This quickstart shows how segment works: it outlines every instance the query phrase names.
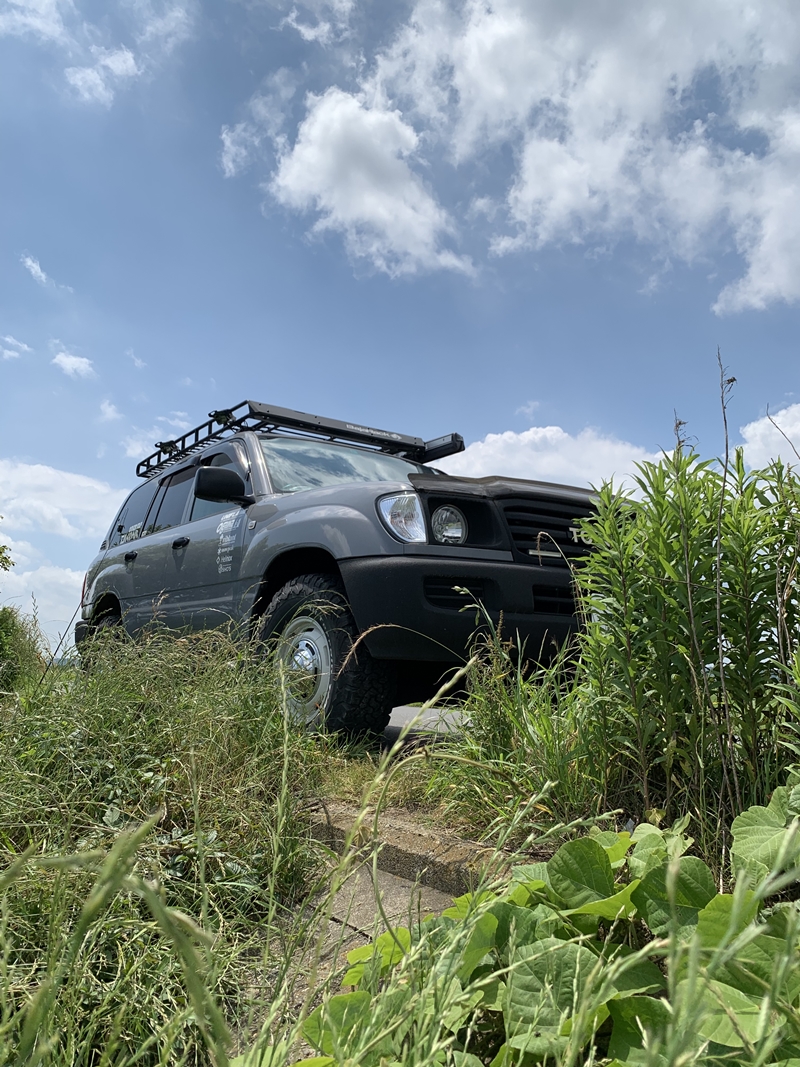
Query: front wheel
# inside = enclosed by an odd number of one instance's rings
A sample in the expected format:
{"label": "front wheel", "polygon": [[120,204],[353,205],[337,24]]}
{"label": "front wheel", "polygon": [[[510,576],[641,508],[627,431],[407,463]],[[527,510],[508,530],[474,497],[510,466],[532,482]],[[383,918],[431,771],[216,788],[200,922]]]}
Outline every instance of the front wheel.
{"label": "front wheel", "polygon": [[390,718],[394,692],[394,678],[389,666],[373,660],[363,643],[356,645],[358,631],[341,583],[333,576],[321,574],[299,576],[284,585],[272,599],[259,626],[258,639],[267,646],[284,678],[286,707],[293,720],[308,724],[324,724],[328,730],[360,737],[382,733]]}

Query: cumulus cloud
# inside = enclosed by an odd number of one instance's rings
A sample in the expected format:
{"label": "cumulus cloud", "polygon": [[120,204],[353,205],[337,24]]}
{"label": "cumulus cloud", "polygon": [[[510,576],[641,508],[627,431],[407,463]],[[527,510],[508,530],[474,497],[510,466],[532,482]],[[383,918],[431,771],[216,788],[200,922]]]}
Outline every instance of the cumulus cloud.
{"label": "cumulus cloud", "polygon": [[116,421],[123,417],[121,412],[116,407],[113,403],[107,400],[102,400],[100,407],[101,412],[100,421],[105,422]]}
{"label": "cumulus cloud", "polygon": [[42,286],[47,286],[50,281],[49,277],[42,269],[38,260],[28,255],[23,255],[20,260],[22,264],[29,272],[34,279]]}
{"label": "cumulus cloud", "polygon": [[128,349],[125,354],[133,361],[134,367],[138,370],[144,369],[147,365],[147,363],[139,358],[135,355],[133,349]]}
{"label": "cumulus cloud", "polygon": [[286,68],[281,68],[268,78],[262,90],[253,95],[245,108],[246,118],[232,127],[223,125],[220,136],[222,143],[220,162],[225,178],[231,178],[240,173],[262,154],[266,145],[273,143],[283,144],[282,129],[286,115],[286,106],[295,94],[297,83],[296,76]]}
{"label": "cumulus cloud", "polygon": [[786,464],[800,465],[795,449],[800,453],[800,404],[792,404],[776,412],[771,416],[765,416],[751,422],[740,428],[746,462],[749,466],[757,468],[767,466],[771,460],[782,459]]}
{"label": "cumulus cloud", "polygon": [[53,652],[60,643],[62,650],[72,644],[72,628],[80,602],[84,572],[45,563],[33,568],[16,567],[11,571],[0,575],[0,604],[15,606],[26,615],[35,615],[38,625]]}
{"label": "cumulus cloud", "polygon": [[96,22],[91,19],[93,5],[80,0],[0,0],[0,35],[28,36],[44,45],[56,45],[69,62],[63,73],[70,91],[83,103],[110,107],[118,91],[141,75],[154,72],[165,58],[192,35],[199,0],[125,0],[117,6],[127,31],[128,45],[113,39],[110,30],[111,19],[98,7]]}
{"label": "cumulus cloud", "polygon": [[97,377],[90,359],[72,354],[65,351],[59,351],[50,362],[58,367],[68,376],[74,378],[92,378]]}
{"label": "cumulus cloud", "polygon": [[72,539],[103,536],[125,494],[102,481],[41,464],[32,464],[9,459],[0,459],[0,513],[3,517],[3,531],[35,530]]}
{"label": "cumulus cloud", "polygon": [[167,416],[158,416],[155,425],[148,429],[136,428],[122,440],[124,455],[128,458],[140,459],[154,451],[155,447],[155,442],[170,438],[191,428],[191,422],[187,421],[187,412],[173,411]]}
{"label": "cumulus cloud", "polygon": [[69,67],[64,71],[66,79],[82,101],[110,107],[113,102],[116,89],[126,81],[139,75],[141,72],[132,53],[125,47],[110,51],[100,48],[91,49],[96,60],[91,66]]}
{"label": "cumulus cloud", "polygon": [[33,350],[26,344],[17,340],[13,336],[7,335],[0,338],[0,357],[4,360],[10,360],[18,358],[24,353],[29,353]]}
{"label": "cumulus cloud", "polygon": [[303,10],[302,14],[295,5],[290,12],[281,25],[291,27],[306,41],[326,46],[348,35],[350,17],[356,6],[355,0],[312,0],[302,5]]}
{"label": "cumulus cloud", "polygon": [[68,3],[57,0],[6,0],[5,10],[0,11],[0,36],[7,35],[22,36],[29,35],[46,42],[68,43],[69,37],[62,15],[63,9],[70,7]]}
{"label": "cumulus cloud", "polygon": [[591,485],[596,486],[613,478],[616,484],[630,483],[637,463],[659,460],[660,455],[592,428],[586,428],[576,434],[571,434],[557,426],[540,426],[519,433],[511,431],[487,435],[483,440],[471,443],[462,453],[437,461],[437,465],[451,474],[478,477],[498,475],[582,486]]}
{"label": "cumulus cloud", "polygon": [[23,254],[20,258],[20,262],[38,284],[44,287],[48,287],[62,289],[69,292],[73,291],[70,286],[60,284],[54,281],[42,268],[38,260],[27,254]]}
{"label": "cumulus cloud", "polygon": [[368,105],[365,100],[335,87],[320,95],[309,94],[307,115],[300,126],[294,145],[283,154],[269,187],[280,204],[302,211],[315,211],[319,216],[312,229],[317,235],[331,229],[342,234],[351,256],[368,259],[375,267],[391,275],[411,274],[421,269],[441,268],[469,272],[472,264],[443,245],[453,228],[448,216],[410,164],[419,146],[419,137],[397,110]]}
{"label": "cumulus cloud", "polygon": [[[317,47],[341,24],[349,46],[329,50],[328,90],[309,94],[290,149],[282,143],[270,186],[278,201],[291,210],[316,213],[316,229],[341,231],[350,252],[396,274],[406,270],[463,269],[467,261],[444,249],[460,233],[491,256],[534,255],[547,246],[577,245],[589,253],[632,238],[655,264],[643,293],[669,282],[662,264],[704,263],[734,251],[739,275],[723,287],[713,307],[720,314],[800,300],[800,199],[796,194],[800,149],[800,25],[794,0],[765,0],[755,7],[733,0],[650,0],[646,3],[580,4],[551,0],[416,0],[381,43],[355,37],[358,25],[348,3],[338,24],[322,1],[294,9],[284,24]],[[223,129],[223,169],[231,176],[248,164],[268,132],[252,114],[241,124]]]}

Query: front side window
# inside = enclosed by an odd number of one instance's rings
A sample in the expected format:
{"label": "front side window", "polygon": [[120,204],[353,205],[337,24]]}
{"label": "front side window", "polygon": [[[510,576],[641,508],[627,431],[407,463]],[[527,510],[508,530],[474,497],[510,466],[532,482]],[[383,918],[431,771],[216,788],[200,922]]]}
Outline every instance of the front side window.
{"label": "front side window", "polygon": [[112,530],[109,545],[113,547],[124,544],[141,536],[143,524],[149,507],[158,488],[158,479],[152,479],[137,487],[127,499],[116,520]]}
{"label": "front side window", "polygon": [[353,448],[346,446],[297,438],[261,437],[260,442],[274,491],[282,493],[289,493],[315,488],[355,482],[406,482],[411,473],[422,473],[429,469],[414,462],[381,453]]}
{"label": "front side window", "polygon": [[165,484],[165,490],[162,496],[157,512],[153,509],[147,525],[146,533],[152,533],[171,528],[181,523],[186,504],[191,490],[196,468],[192,466],[173,474]]}

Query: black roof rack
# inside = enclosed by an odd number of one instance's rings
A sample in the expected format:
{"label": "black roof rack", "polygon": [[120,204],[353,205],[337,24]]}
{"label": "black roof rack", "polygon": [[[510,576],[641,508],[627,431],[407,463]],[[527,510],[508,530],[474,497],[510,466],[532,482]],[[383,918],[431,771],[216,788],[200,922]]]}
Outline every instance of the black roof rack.
{"label": "black roof rack", "polygon": [[157,451],[137,464],[136,472],[139,477],[149,478],[180,458],[196,451],[210,441],[244,430],[261,430],[334,441],[355,443],[421,463],[430,462],[464,450],[464,439],[458,434],[450,434],[426,442],[422,439],[346,422],[324,418],[292,410],[244,400],[233,408],[211,411],[207,421],[173,440],[156,442]]}

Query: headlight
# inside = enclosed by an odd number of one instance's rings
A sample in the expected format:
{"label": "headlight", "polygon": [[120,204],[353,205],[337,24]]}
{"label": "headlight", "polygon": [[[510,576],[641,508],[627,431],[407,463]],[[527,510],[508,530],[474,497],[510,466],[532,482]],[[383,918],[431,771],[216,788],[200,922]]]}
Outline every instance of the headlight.
{"label": "headlight", "polygon": [[433,536],[436,541],[443,544],[463,544],[466,540],[468,531],[466,519],[460,510],[452,506],[441,506],[433,513],[431,521]]}
{"label": "headlight", "polygon": [[407,492],[385,497],[378,500],[378,510],[381,518],[391,533],[403,541],[409,543],[426,543],[426,533],[424,520],[420,503],[416,494],[412,492]]}

